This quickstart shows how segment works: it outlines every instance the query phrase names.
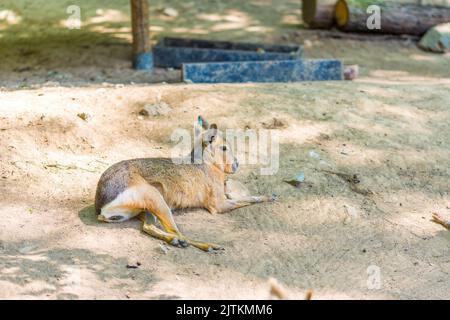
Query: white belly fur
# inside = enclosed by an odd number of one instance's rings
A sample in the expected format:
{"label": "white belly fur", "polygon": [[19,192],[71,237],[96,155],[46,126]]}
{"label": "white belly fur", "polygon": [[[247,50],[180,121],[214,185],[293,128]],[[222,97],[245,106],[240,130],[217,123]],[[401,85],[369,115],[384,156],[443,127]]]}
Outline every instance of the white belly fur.
{"label": "white belly fur", "polygon": [[136,216],[143,211],[144,204],[143,201],[143,191],[141,186],[134,186],[127,189],[118,195],[114,200],[102,207],[101,211],[101,215],[106,217],[110,217],[115,215],[119,215],[124,216],[125,220],[131,219]]}

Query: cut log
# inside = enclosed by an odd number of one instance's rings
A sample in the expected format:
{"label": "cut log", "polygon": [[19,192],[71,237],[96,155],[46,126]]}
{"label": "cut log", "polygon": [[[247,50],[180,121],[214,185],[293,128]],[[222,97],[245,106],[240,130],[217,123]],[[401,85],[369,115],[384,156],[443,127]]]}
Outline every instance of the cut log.
{"label": "cut log", "polygon": [[311,28],[326,29],[330,29],[334,24],[334,11],[337,0],[302,0],[302,13],[303,21]]}
{"label": "cut log", "polygon": [[[434,26],[443,23],[450,22],[450,8],[442,6],[427,6],[411,3],[399,3],[391,1],[371,0],[338,0],[335,9],[335,17],[337,25],[341,30],[356,32],[371,32],[387,34],[399,34],[422,35],[429,29]],[[377,5],[380,9],[380,21],[379,26],[373,25],[375,15],[374,11],[367,12],[368,6]]]}

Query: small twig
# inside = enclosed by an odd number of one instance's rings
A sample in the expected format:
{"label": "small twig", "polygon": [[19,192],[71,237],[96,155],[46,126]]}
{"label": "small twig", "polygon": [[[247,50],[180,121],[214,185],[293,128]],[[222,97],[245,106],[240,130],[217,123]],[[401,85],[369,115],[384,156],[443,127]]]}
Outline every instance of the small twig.
{"label": "small twig", "polygon": [[360,181],[357,175],[355,174],[352,175],[343,173],[326,170],[319,170],[321,171],[329,173],[335,175],[341,179],[349,184],[350,189],[354,192],[355,192],[364,196],[369,196],[374,194],[371,190],[364,188],[359,185]]}
{"label": "small twig", "polygon": [[439,224],[443,226],[447,229],[450,229],[450,220],[444,220],[446,219],[437,213],[432,213],[432,221]]}
{"label": "small twig", "polygon": [[45,164],[44,167],[46,169],[51,168],[55,168],[65,170],[81,170],[93,173],[97,172],[95,171],[73,165],[64,165],[56,163],[57,164]]}
{"label": "small twig", "polygon": [[288,297],[285,291],[275,278],[271,278],[269,279],[270,289],[270,295],[273,296],[278,299],[283,300],[288,299]]}
{"label": "small twig", "polygon": [[[270,289],[270,295],[276,298],[281,300],[285,300],[289,299],[288,295],[284,289],[278,282],[276,279],[272,278],[269,279]],[[312,299],[313,291],[312,289],[309,289],[305,295],[305,300],[310,300]]]}

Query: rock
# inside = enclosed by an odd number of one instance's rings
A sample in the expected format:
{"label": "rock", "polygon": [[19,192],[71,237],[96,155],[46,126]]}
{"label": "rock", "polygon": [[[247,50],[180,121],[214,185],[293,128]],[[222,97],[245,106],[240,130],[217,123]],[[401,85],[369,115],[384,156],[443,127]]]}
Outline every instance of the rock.
{"label": "rock", "polygon": [[60,86],[60,83],[56,81],[46,81],[43,85],[43,87],[51,87]]}
{"label": "rock", "polygon": [[305,41],[304,39],[303,46],[306,48],[311,48],[313,45],[312,41],[311,41],[307,39]]}
{"label": "rock", "polygon": [[309,154],[310,157],[316,159],[320,159],[320,155],[315,151],[314,150],[310,150],[308,154]]}
{"label": "rock", "polygon": [[263,122],[262,125],[265,129],[275,129],[284,128],[288,126],[281,120],[277,118],[273,118],[269,123]]}
{"label": "rock", "polygon": [[88,121],[90,119],[90,115],[86,113],[78,113],[77,116],[84,121]]}
{"label": "rock", "polygon": [[19,252],[22,254],[26,254],[32,252],[35,248],[36,250],[36,246],[32,245],[27,245],[19,249]]}
{"label": "rock", "polygon": [[168,253],[169,249],[166,245],[160,244],[160,248],[163,253],[166,254]]}
{"label": "rock", "polygon": [[135,263],[137,264],[130,264],[130,263],[126,265],[126,268],[131,269],[135,269],[140,268],[138,267],[142,264],[139,262]]}
{"label": "rock", "polygon": [[143,109],[139,111],[139,115],[144,116],[148,116],[150,115],[155,116],[159,116],[168,114],[172,109],[167,103],[163,102],[160,102],[156,104],[146,104]]}
{"label": "rock", "polygon": [[424,50],[433,52],[438,53],[445,53],[446,51],[450,51],[450,23],[444,23],[446,24],[441,24],[429,29],[421,39],[419,43],[419,47]]}
{"label": "rock", "polygon": [[303,171],[302,171],[294,178],[296,179],[290,180],[284,180],[284,182],[285,182],[299,189],[300,189],[303,183],[304,181],[305,183],[305,175]]}
{"label": "rock", "polygon": [[357,218],[359,217],[359,213],[357,209],[354,207],[346,205],[344,205],[345,210],[346,208],[346,213],[352,218]]}
{"label": "rock", "polygon": [[58,75],[58,71],[52,70],[51,70],[47,72],[47,76],[49,77],[53,77],[57,75]]}
{"label": "rock", "polygon": [[138,114],[140,115],[138,116],[142,116],[144,117],[149,116],[149,112],[145,109],[141,109],[143,110],[140,110]]}
{"label": "rock", "polygon": [[180,14],[179,13],[176,9],[169,7],[163,9],[163,14],[170,17],[176,17]]}
{"label": "rock", "polygon": [[344,79],[347,80],[353,80],[359,76],[359,66],[357,65],[348,65],[350,66],[345,66],[344,71]]}

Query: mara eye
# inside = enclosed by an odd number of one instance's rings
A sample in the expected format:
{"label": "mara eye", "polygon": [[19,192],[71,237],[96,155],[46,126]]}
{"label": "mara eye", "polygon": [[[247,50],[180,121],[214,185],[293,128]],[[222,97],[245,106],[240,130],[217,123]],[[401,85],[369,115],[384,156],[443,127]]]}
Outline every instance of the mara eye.
{"label": "mara eye", "polygon": [[220,148],[224,151],[227,151],[227,146],[223,145],[225,146],[223,146]]}

